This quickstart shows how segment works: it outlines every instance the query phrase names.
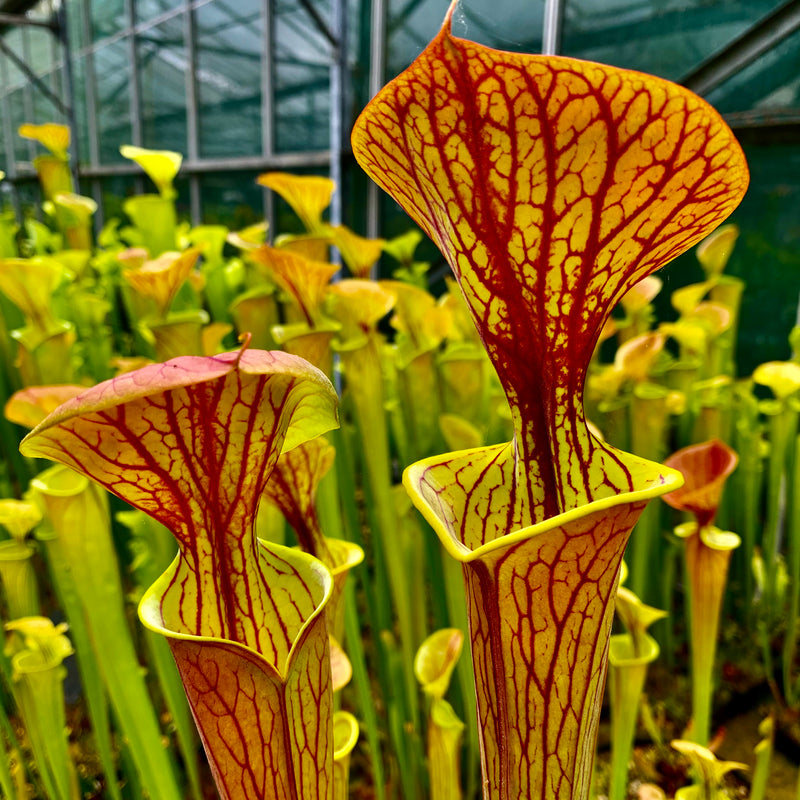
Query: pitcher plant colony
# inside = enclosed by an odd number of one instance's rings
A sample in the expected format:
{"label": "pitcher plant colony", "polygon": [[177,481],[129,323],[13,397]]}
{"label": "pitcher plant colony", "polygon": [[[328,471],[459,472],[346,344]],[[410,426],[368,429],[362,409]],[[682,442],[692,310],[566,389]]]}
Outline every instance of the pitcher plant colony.
{"label": "pitcher plant colony", "polygon": [[[26,125],[19,131],[49,150],[37,160],[47,222],[0,217],[1,388],[3,392],[0,573],[7,644],[2,663],[0,795],[10,798],[317,799],[367,798],[624,800],[634,788],[664,798],[766,797],[774,732],[800,710],[796,649],[800,590],[800,490],[799,436],[800,336],[792,331],[785,361],[763,364],[750,378],[736,375],[735,342],[743,282],[724,273],[739,231],[725,222],[747,191],[748,173],[742,150],[721,117],[695,94],[659,78],[579,60],[498,51],[453,35],[451,4],[440,32],[409,68],[380,91],[355,122],[351,143],[357,161],[437,247],[453,274],[434,294],[416,228],[390,241],[366,238],[324,220],[334,187],[329,178],[270,173],[260,176],[293,232],[186,225],[175,211],[180,154],[121,147],[149,176],[157,191],[124,200],[125,223],[114,219],[93,238],[94,202],[77,194],[68,167],[69,130],[57,125]],[[743,685],[771,689],[773,716],[763,724],[751,764],[725,760],[721,701]],[[659,322],[653,308],[663,284],[654,273],[695,245],[706,280],[672,292],[673,319]],[[374,278],[381,255],[393,279]],[[130,624],[133,600],[142,626]],[[73,660],[78,678],[63,682]]]}

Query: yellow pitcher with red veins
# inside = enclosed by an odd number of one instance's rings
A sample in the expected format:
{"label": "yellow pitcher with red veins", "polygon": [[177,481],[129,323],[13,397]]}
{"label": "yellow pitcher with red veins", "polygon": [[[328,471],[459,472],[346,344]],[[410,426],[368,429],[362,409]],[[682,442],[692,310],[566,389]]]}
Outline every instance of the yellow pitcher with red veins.
{"label": "yellow pitcher with red veins", "polygon": [[614,305],[637,282],[701,240],[729,215],[747,190],[748,174],[742,150],[719,115],[693,93],[656,77],[567,58],[502,52],[453,36],[451,28],[454,1],[437,36],[410,67],[380,91],[358,119],[352,138],[355,156],[367,173],[399,202],[441,249],[458,281],[511,406],[515,431],[512,442],[427,459],[409,467],[404,478],[407,489],[450,553],[463,564],[471,626],[486,798],[587,799],[619,566],[631,528],[648,500],[676,488],[682,480],[678,472],[617,450],[597,440],[588,429],[583,410],[584,379],[595,344]]}
{"label": "yellow pitcher with red veins", "polygon": [[320,562],[305,553],[258,540],[254,531],[255,511],[280,454],[336,427],[336,395],[326,376],[303,360],[285,353],[243,349],[213,357],[185,356],[130,372],[98,385],[64,403],[27,436],[21,448],[26,455],[50,458],[79,471],[168,527],[178,542],[178,556],[146,593],[140,605],[140,618],[147,627],[166,636],[179,670],[222,799],[272,798],[284,800],[330,800],[333,790],[333,711],[331,665],[324,611],[334,587],[331,575]]}

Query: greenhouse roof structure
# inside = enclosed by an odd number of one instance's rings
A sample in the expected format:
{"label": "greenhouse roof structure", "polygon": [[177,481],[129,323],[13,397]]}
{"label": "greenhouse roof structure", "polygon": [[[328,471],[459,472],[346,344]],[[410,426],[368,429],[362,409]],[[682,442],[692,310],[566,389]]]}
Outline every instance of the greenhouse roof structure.
{"label": "greenhouse roof structure", "polygon": [[[31,145],[16,139],[16,127],[26,121],[63,120],[72,109],[81,174],[91,180],[134,172],[117,153],[120,143],[179,150],[187,157],[186,174],[296,166],[328,168],[333,151],[346,149],[349,126],[360,107],[387,78],[406,67],[441,23],[445,0],[250,0],[236,4],[223,0],[112,0],[100,3],[85,0],[41,1],[7,0],[1,3],[0,108],[3,112],[2,151],[10,179],[30,178]],[[506,49],[558,53],[645,71],[682,83],[710,100],[745,137],[794,134],[800,121],[800,1],[738,0],[711,3],[688,0],[542,0],[528,3],[463,0],[455,19],[455,33]],[[191,188],[191,215],[199,219],[201,192]]]}
{"label": "greenhouse roof structure", "polygon": [[[0,165],[6,173],[5,196],[19,210],[38,196],[32,163],[36,145],[16,135],[22,122],[72,121],[77,170],[83,192],[98,201],[97,225],[120,213],[120,198],[144,185],[140,171],[118,153],[122,143],[182,152],[185,161],[177,182],[179,205],[187,219],[243,224],[281,212],[280,202],[254,182],[260,172],[277,169],[332,174],[341,191],[334,200],[330,216],[372,236],[399,229],[395,207],[359,174],[349,154],[349,131],[358,112],[382,84],[408,66],[439,28],[448,0],[65,0],[1,0],[0,5]],[[564,54],[655,74],[683,84],[706,98],[724,115],[747,151],[754,180],[742,213],[750,214],[757,257],[772,259],[791,283],[790,297],[800,287],[791,268],[799,265],[796,230],[800,144],[800,0],[461,0],[453,19],[454,34],[503,49]],[[795,311],[786,307],[781,317],[784,326]]]}

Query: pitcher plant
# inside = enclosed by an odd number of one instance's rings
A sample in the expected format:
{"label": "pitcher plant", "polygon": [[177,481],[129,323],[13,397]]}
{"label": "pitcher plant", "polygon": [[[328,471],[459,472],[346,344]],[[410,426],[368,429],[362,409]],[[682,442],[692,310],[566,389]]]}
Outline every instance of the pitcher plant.
{"label": "pitcher plant", "polygon": [[404,483],[450,555],[463,563],[475,670],[485,798],[549,797],[587,799],[620,561],[632,527],[648,500],[677,487],[682,479],[675,471],[617,450],[594,437],[587,428],[582,401],[586,371],[602,327],[616,302],[637,282],[701,240],[732,212],[744,194],[749,179],[742,151],[718,113],[690,92],[661,79],[615,68],[558,57],[522,55],[494,50],[452,35],[453,2],[439,34],[407,70],[381,90],[358,119],[353,134],[354,155],[369,175],[395,198],[437,244],[455,274],[511,406],[515,433],[512,442],[425,459],[406,469]]}
{"label": "pitcher plant", "polygon": [[327,378],[303,360],[287,354],[248,350],[243,349],[213,357],[181,357],[124,374],[90,389],[60,407],[24,439],[24,453],[54,459],[86,475],[168,527],[179,543],[178,556],[141,599],[140,617],[146,626],[168,638],[222,798],[330,798],[333,767],[332,687],[329,642],[325,626],[325,608],[332,591],[332,577],[320,563],[305,553],[258,541],[254,534],[255,510],[279,455],[336,426],[335,393]]}
{"label": "pitcher plant", "polygon": [[726,481],[738,465],[738,455],[722,441],[711,440],[676,451],[665,462],[680,471],[686,480],[684,486],[663,498],[669,506],[694,516],[694,521],[682,523],[675,528],[675,535],[685,541],[685,560],[688,579],[691,614],[692,710],[693,716],[689,738],[705,748],[711,739],[713,676],[721,613],[732,551],[740,545],[740,536],[729,531],[723,531],[713,525],[719,508]]}

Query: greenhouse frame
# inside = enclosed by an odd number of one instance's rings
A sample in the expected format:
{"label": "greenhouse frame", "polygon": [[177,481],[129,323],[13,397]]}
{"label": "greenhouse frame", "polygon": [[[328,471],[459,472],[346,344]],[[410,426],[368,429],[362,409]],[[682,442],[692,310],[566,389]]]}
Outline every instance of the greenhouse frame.
{"label": "greenhouse frame", "polygon": [[[37,196],[31,163],[35,145],[16,136],[17,126],[30,119],[66,122],[74,114],[76,161],[84,190],[99,202],[96,225],[119,213],[119,198],[143,185],[139,172],[118,154],[121,143],[178,150],[186,157],[177,186],[183,216],[194,221],[253,221],[263,213],[274,222],[271,193],[259,191],[253,182],[258,172],[275,168],[323,172],[355,181],[350,192],[345,181],[338,182],[352,201],[341,207],[337,194],[331,213],[371,236],[399,231],[393,211],[376,189],[353,173],[348,132],[359,110],[384,82],[405,68],[421,50],[445,3],[430,0],[251,2],[233,9],[220,2],[81,2],[5,3],[0,66],[0,106],[3,118],[0,146],[6,165],[5,190],[15,208]],[[558,0],[503,4],[501,10],[482,0],[464,4],[455,21],[456,33],[496,47],[520,51],[560,53],[660,75],[698,92],[722,112],[748,151],[756,178],[748,199],[761,212],[772,206],[758,193],[797,192],[784,179],[796,173],[800,9],[796,2],[764,0],[706,3],[677,0],[665,3]],[[795,263],[786,225],[768,221],[775,226],[777,277]],[[779,313],[784,327],[795,312],[786,306]],[[752,285],[749,302],[760,304],[759,289]],[[744,333],[763,342],[765,333],[753,329]],[[777,327],[766,335],[777,349]],[[793,204],[781,201],[778,216]]]}
{"label": "greenhouse frame", "polygon": [[0,631],[0,800],[799,800],[800,787],[800,0],[0,0]]}

